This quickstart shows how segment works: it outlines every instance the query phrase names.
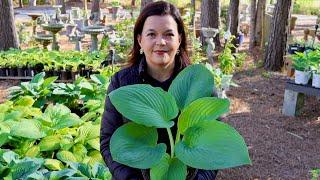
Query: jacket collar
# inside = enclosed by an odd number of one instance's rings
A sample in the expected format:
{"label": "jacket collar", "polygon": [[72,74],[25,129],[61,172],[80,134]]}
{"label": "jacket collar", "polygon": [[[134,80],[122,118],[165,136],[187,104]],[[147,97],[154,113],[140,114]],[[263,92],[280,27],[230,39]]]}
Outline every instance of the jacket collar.
{"label": "jacket collar", "polygon": [[[147,73],[147,63],[145,57],[143,56],[140,61],[139,63],[138,70],[139,76],[143,77],[148,76],[150,76]],[[175,60],[175,65],[173,73],[174,78],[180,71],[182,71],[184,68],[181,66],[180,61],[176,60]]]}

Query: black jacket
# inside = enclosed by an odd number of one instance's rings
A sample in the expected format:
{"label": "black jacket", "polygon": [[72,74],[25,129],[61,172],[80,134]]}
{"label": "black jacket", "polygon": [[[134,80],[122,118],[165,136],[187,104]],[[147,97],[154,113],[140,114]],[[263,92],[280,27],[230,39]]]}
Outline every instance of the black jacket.
{"label": "black jacket", "polygon": [[[141,170],[126,166],[116,162],[112,159],[109,146],[110,140],[112,135],[118,127],[129,121],[120,114],[111,103],[109,98],[107,95],[105,102],[105,109],[103,115],[101,124],[100,137],[100,150],[104,160],[112,175],[115,180],[144,180]],[[166,91],[167,91],[169,87],[176,75],[184,68],[177,64],[176,63],[173,75],[167,80],[163,82],[160,82],[152,78],[146,71],[146,63],[143,58],[140,63],[141,64],[134,65],[130,67],[123,69],[116,73],[112,78],[107,92],[108,94],[112,91],[120,87],[128,85],[137,84],[149,84],[155,87],[160,87]],[[215,179],[216,171],[197,170],[197,175],[196,173],[195,179],[204,180],[211,180]],[[167,147],[170,147],[170,145],[166,130],[163,128],[158,130],[158,143],[166,143]],[[171,129],[174,137],[176,133],[176,125]]]}

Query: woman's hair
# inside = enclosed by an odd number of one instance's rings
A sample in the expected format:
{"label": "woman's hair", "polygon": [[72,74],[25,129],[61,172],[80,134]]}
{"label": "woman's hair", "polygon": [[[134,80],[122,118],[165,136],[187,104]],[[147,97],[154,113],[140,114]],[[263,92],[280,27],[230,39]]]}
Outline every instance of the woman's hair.
{"label": "woman's hair", "polygon": [[177,24],[178,33],[180,34],[181,38],[181,42],[179,48],[180,52],[179,54],[175,56],[175,61],[180,61],[179,64],[183,67],[185,67],[190,64],[190,60],[187,54],[187,50],[186,33],[184,28],[184,24],[180,14],[178,10],[174,5],[164,1],[159,1],[151,3],[150,3],[145,6],[139,16],[135,24],[134,29],[134,40],[133,47],[129,55],[129,58],[128,63],[130,66],[139,63],[143,55],[144,54],[140,54],[140,46],[137,39],[138,39],[138,35],[142,34],[143,27],[145,22],[148,17],[153,16],[163,16],[168,15],[172,16],[175,21]]}

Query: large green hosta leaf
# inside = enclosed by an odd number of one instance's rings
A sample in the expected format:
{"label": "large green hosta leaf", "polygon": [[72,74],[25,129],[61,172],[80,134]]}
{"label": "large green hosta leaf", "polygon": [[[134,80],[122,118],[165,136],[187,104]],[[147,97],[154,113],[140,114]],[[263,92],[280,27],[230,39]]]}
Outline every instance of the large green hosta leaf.
{"label": "large green hosta leaf", "polygon": [[221,169],[233,167],[251,163],[249,156],[247,147],[243,139],[239,133],[234,129],[228,125],[222,122],[216,121],[208,121],[206,122],[200,123],[187,129],[183,138],[175,147],[175,151],[176,157],[189,166],[196,168],[203,169]]}
{"label": "large green hosta leaf", "polygon": [[90,166],[87,164],[74,162],[70,162],[69,164],[71,169],[77,170],[77,173],[80,174],[82,175],[80,176],[91,177]]}
{"label": "large green hosta leaf", "polygon": [[95,164],[92,168],[92,173],[93,177],[100,179],[105,179],[103,180],[111,179],[111,175],[107,168],[102,164],[96,163],[98,164]]}
{"label": "large green hosta leaf", "polygon": [[133,123],[127,123],[116,130],[111,138],[110,143],[110,148],[111,154],[114,160],[122,164],[141,169],[146,169],[151,167],[160,161],[166,151],[166,145],[162,143],[157,145],[158,136],[156,128],[145,127],[145,126]]}
{"label": "large green hosta leaf", "polygon": [[54,105],[50,104],[45,111],[42,118],[43,123],[55,130],[62,129],[67,127],[71,127],[79,124],[82,123],[81,119],[76,114],[72,113],[71,113],[70,109],[65,106],[61,104]]}
{"label": "large green hosta leaf", "polygon": [[178,128],[180,133],[183,134],[187,129],[188,128],[204,120],[215,120],[224,113],[228,112],[230,104],[229,100],[225,99],[221,99],[214,97],[205,97],[197,100],[193,102],[183,110],[178,120]]}
{"label": "large green hosta leaf", "polygon": [[47,135],[41,130],[41,125],[38,121],[34,120],[30,120],[24,119],[19,122],[15,122],[11,128],[11,130],[10,134],[16,136],[23,137],[31,139],[38,139],[43,137]]}
{"label": "large green hosta leaf", "polygon": [[37,146],[31,146],[33,147],[29,148],[25,154],[25,156],[30,157],[36,157],[40,154],[40,150],[39,146],[35,145]]}
{"label": "large green hosta leaf", "polygon": [[92,139],[87,141],[87,143],[90,147],[99,151],[100,149],[100,138],[95,138],[97,139]]}
{"label": "large green hosta leaf", "polygon": [[42,159],[32,158],[34,159],[26,158],[16,164],[14,164],[11,168],[11,175],[12,179],[27,179],[29,176],[30,175],[37,171],[42,165],[44,162],[44,160]]}
{"label": "large green hosta leaf", "polygon": [[92,166],[93,166],[98,163],[102,163],[103,164],[104,162],[102,157],[100,151],[99,151],[93,150],[95,151],[90,151],[92,152],[88,153],[89,160],[88,158],[88,164]]}
{"label": "large green hosta leaf", "polygon": [[203,97],[208,97],[212,95],[214,84],[214,80],[212,75],[210,71],[204,66],[200,64],[195,64],[197,65],[191,65],[186,68],[181,72],[178,75],[173,81],[168,91],[170,93],[175,97],[177,104],[180,110],[182,110],[192,102],[197,99]]}
{"label": "large green hosta leaf", "polygon": [[185,180],[185,179],[187,175],[187,166],[180,161],[179,159],[175,158],[171,159],[169,155],[167,154],[166,153],[158,164],[151,168],[150,172],[150,176],[152,180]]}
{"label": "large green hosta leaf", "polygon": [[76,162],[77,160],[75,156],[74,156],[72,152],[64,150],[62,150],[58,152],[56,156],[57,156],[57,159],[61,160],[61,161],[66,163],[69,162]]}
{"label": "large green hosta leaf", "polygon": [[51,151],[59,149],[60,147],[61,136],[59,134],[55,135],[47,136],[41,139],[39,144],[40,150],[41,151]]}
{"label": "large green hosta leaf", "polygon": [[64,168],[64,166],[61,161],[60,161],[56,159],[45,159],[44,166],[50,170],[60,170]]}
{"label": "large green hosta leaf", "polygon": [[75,142],[76,143],[80,142],[84,143],[89,140],[94,139],[100,136],[100,126],[99,124],[95,125],[91,123],[93,122],[86,122],[86,123],[82,125],[82,126],[78,128],[78,134],[80,134],[76,137]]}
{"label": "large green hosta leaf", "polygon": [[88,151],[87,151],[86,147],[82,144],[78,143],[79,144],[75,144],[72,148],[72,151],[74,155],[77,160],[77,162],[81,162],[86,155]]}
{"label": "large green hosta leaf", "polygon": [[57,180],[69,178],[73,176],[73,175],[77,173],[77,171],[73,169],[65,168],[65,169],[58,171],[52,171],[48,173],[49,179],[50,180]]}
{"label": "large green hosta leaf", "polygon": [[146,126],[152,126],[160,128],[168,128],[174,125],[174,121],[169,121],[176,117],[178,113],[178,109],[175,101],[173,96],[159,88],[155,88],[149,85],[139,84],[122,87],[113,91],[109,94],[111,102],[122,115],[131,120],[139,124],[142,124]]}
{"label": "large green hosta leaf", "polygon": [[33,98],[34,97],[28,96],[22,96],[24,97],[20,97],[15,103],[15,106],[24,106],[31,107],[35,101]]}

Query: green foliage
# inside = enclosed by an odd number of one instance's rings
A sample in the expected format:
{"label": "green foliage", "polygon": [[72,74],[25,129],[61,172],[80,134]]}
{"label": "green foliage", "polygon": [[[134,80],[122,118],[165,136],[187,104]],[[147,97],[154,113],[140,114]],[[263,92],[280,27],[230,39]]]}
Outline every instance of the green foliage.
{"label": "green foliage", "polygon": [[233,74],[234,70],[235,72],[236,63],[236,59],[234,55],[232,54],[232,50],[230,49],[234,48],[234,45],[232,43],[232,39],[235,37],[231,38],[226,42],[223,52],[218,56],[219,66],[223,74],[230,75],[228,74]]}
{"label": "green foliage", "polygon": [[0,148],[0,177],[6,179],[40,179],[47,180],[70,179],[99,179],[104,180],[111,179],[111,175],[107,168],[103,164],[97,163],[94,165],[90,165],[82,163],[70,162],[64,167],[61,162],[55,159],[31,158],[27,157],[20,160],[18,155],[12,151],[2,150]]}
{"label": "green foliage", "polygon": [[36,48],[30,48],[32,49],[21,50],[15,49],[11,49],[7,51],[0,51],[0,67],[11,67],[26,66],[33,67],[37,64],[43,64],[45,70],[62,69],[67,70],[65,69],[77,71],[80,64],[84,64],[88,67],[92,67],[95,70],[99,69],[102,62],[103,62],[107,55],[104,51],[88,53],[89,52],[67,51],[47,51]]}
{"label": "green foliage", "polygon": [[10,93],[9,98],[10,100],[15,101],[21,96],[31,96],[35,101],[34,106],[37,107],[42,108],[47,102],[46,97],[50,97],[52,93],[50,90],[54,81],[58,78],[56,77],[44,78],[46,73],[42,72],[34,76],[32,80],[29,82],[22,82],[20,86],[14,86],[10,88],[9,89]]}
{"label": "green foliage", "polygon": [[206,57],[202,50],[202,45],[199,39],[198,39],[193,36],[191,36],[192,53],[190,58],[192,63],[195,64],[197,64],[205,60],[206,58]]}
{"label": "green foliage", "polygon": [[270,78],[271,77],[271,73],[267,71],[263,71],[265,72],[262,72],[261,76],[265,78]]}
{"label": "green foliage", "polygon": [[[30,96],[35,102],[32,106],[43,109],[49,102],[53,102],[65,105],[70,108],[75,109],[79,106],[80,102],[79,101],[87,102],[89,100],[98,100],[102,101],[105,97],[106,93],[106,89],[109,83],[109,77],[105,76],[101,74],[95,74],[90,76],[90,81],[82,77],[79,78],[71,84],[69,83],[53,83],[58,77],[54,77],[44,78],[46,73],[42,72],[33,77],[33,79],[29,82],[21,82],[20,86],[16,86],[9,88],[10,93],[9,97],[11,101],[16,101],[22,96]],[[112,75],[115,71],[107,71],[108,75]]]}
{"label": "green foliage", "polygon": [[121,5],[119,1],[115,0],[114,0],[111,2],[111,6],[114,7],[120,7]]}
{"label": "green foliage", "polygon": [[[164,177],[170,179],[185,179],[186,175],[186,165],[194,168],[209,169],[222,169],[251,163],[245,143],[241,135],[234,129],[225,123],[215,120],[224,113],[228,112],[230,105],[228,99],[219,99],[214,97],[210,97],[214,86],[214,82],[211,73],[202,65],[192,65],[183,70],[176,78],[170,87],[168,92],[146,85],[141,84],[125,86],[113,91],[109,95],[111,101],[119,112],[132,121],[124,125],[117,129],[111,138],[110,144],[110,148],[113,159],[118,162],[132,167],[144,169],[151,168],[151,177],[160,178]],[[170,156],[166,154],[166,145],[161,143],[157,144],[158,137],[156,128],[166,128],[169,136],[171,153]],[[174,118],[178,118],[178,128],[175,142],[174,142],[170,128],[174,125]],[[178,108],[180,113],[176,112]],[[130,101],[126,100],[130,97]]]}
{"label": "green foliage", "polygon": [[312,176],[311,180],[317,180],[319,178],[320,174],[320,169],[314,169],[310,171]]}
{"label": "green foliage", "polygon": [[133,31],[135,19],[127,19],[115,24],[115,31],[113,39],[111,37],[110,40],[112,39],[114,45],[116,55],[115,58],[116,61],[124,61],[128,59],[128,55],[133,45]]}
{"label": "green foliage", "polygon": [[304,53],[296,52],[296,54],[292,55],[293,63],[294,68],[297,70],[301,71],[305,71],[309,70],[310,66],[310,62],[307,55]]}
{"label": "green foliage", "polygon": [[318,1],[316,0],[301,0],[297,1],[294,1],[293,4],[293,13],[296,14],[314,15],[320,15],[320,11],[319,10],[320,6]]}
{"label": "green foliage", "polygon": [[169,155],[170,154],[165,154],[157,165],[151,169],[150,175],[151,179],[160,179],[175,180],[181,178],[181,179],[186,177],[187,175],[187,166],[181,162],[178,158],[175,158],[171,159]]}
{"label": "green foliage", "polygon": [[320,50],[318,49],[317,49],[313,51],[309,51],[307,54],[307,56],[310,62],[310,69],[315,72],[315,73],[320,74]]}
{"label": "green foliage", "polygon": [[245,58],[246,60],[247,54],[245,53],[235,53],[233,54],[235,57],[235,65],[237,69],[238,70],[242,70],[244,64]]}

